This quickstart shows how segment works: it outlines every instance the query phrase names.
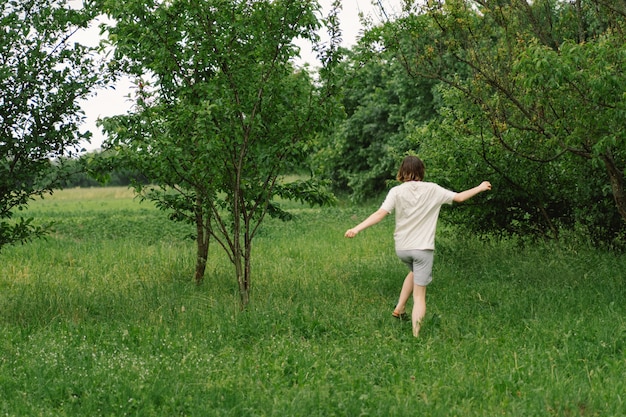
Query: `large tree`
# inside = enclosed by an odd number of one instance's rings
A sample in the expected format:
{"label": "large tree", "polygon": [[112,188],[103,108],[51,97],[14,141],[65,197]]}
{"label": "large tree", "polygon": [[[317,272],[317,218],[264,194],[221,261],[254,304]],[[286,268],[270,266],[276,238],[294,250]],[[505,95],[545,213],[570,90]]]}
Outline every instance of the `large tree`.
{"label": "large tree", "polygon": [[[440,1],[434,0],[424,5],[408,4],[411,14],[397,21],[394,32],[388,37],[387,45],[402,57],[409,72],[417,76],[437,79],[455,91],[447,95],[452,117],[446,120],[457,127],[456,135],[475,138],[476,147],[495,171],[508,182],[507,186],[522,189],[549,224],[549,207],[560,203],[548,195],[541,196],[545,185],[566,203],[570,196],[557,193],[594,195],[589,185],[596,187],[595,194],[599,199],[607,189],[613,199],[615,212],[626,222],[626,126],[623,122],[626,111],[626,77],[624,72],[626,45],[626,3],[595,0],[561,1],[557,0],[515,1],[469,0]],[[599,166],[604,169],[604,180],[599,184],[591,175],[597,174]],[[544,169],[552,174],[537,178],[536,174]],[[518,165],[526,166],[526,177]],[[532,185],[528,178],[536,178]]]}
{"label": "large tree", "polygon": [[80,103],[100,81],[92,49],[77,43],[76,32],[87,27],[93,16],[88,8],[72,8],[63,0],[28,0],[20,1],[0,0],[0,93],[0,247],[17,242],[23,242],[43,233],[43,228],[33,224],[30,218],[13,219],[15,211],[25,208],[32,198],[50,192],[58,186],[63,177],[61,164],[50,162],[57,157],[69,155],[78,149],[81,140],[88,139],[89,134],[78,132],[83,118]]}
{"label": "large tree", "polygon": [[[203,1],[193,0],[151,1],[125,1],[103,1],[103,10],[118,22],[109,29],[120,69],[140,80],[137,93],[137,105],[129,114],[107,119],[102,123],[109,137],[105,146],[118,151],[118,156],[128,165],[141,170],[158,186],[139,186],[138,191],[171,213],[173,219],[189,221],[195,225],[197,246],[196,282],[201,282],[204,276],[210,239],[214,239],[227,253],[234,267],[243,307],[249,303],[251,284],[252,241],[266,215],[288,217],[276,201],[277,197],[322,204],[332,200],[315,178],[286,182],[284,175],[304,168],[316,132],[329,124],[333,103],[306,70],[294,68],[293,61],[300,51],[293,41],[299,38],[308,39],[315,43],[320,22],[316,14],[319,7],[316,1],[264,0],[253,1],[223,0]],[[332,63],[332,55],[322,54],[322,62]]]}

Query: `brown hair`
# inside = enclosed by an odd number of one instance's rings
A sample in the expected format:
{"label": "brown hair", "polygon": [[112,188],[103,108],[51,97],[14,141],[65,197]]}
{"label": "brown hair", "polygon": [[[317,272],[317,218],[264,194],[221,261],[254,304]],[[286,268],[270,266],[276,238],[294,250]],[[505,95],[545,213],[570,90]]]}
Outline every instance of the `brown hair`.
{"label": "brown hair", "polygon": [[396,179],[401,182],[415,181],[419,181],[423,180],[425,173],[425,166],[422,160],[415,156],[406,156],[402,162],[397,174]]}

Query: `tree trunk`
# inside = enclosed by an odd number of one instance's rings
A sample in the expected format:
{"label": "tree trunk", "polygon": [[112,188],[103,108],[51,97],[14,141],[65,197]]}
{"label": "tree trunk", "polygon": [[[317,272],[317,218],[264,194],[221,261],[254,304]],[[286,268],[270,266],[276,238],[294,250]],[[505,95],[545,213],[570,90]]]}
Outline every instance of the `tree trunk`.
{"label": "tree trunk", "polygon": [[537,204],[537,208],[546,222],[549,229],[552,233],[552,235],[553,239],[558,240],[559,238],[559,232],[558,230],[547,211],[543,205],[544,204]]}
{"label": "tree trunk", "polygon": [[243,276],[245,277],[239,277],[239,286],[241,306],[241,310],[245,310],[249,302],[250,297],[249,288],[249,284],[248,277]]}
{"label": "tree trunk", "polygon": [[251,258],[250,254],[251,248],[251,242],[246,238],[244,262],[244,274],[245,296],[245,305],[247,305],[249,301],[251,288]]}
{"label": "tree trunk", "polygon": [[617,209],[622,219],[626,222],[626,179],[623,172],[616,164],[611,154],[608,152],[601,156],[607,170],[609,176],[612,189],[612,192]]}
{"label": "tree trunk", "polygon": [[241,304],[240,307],[243,311],[247,306],[250,300],[251,278],[251,242],[248,238],[245,242],[243,250],[242,251],[241,245],[238,245],[238,252],[235,258],[235,264]]}
{"label": "tree trunk", "polygon": [[196,284],[200,285],[203,281],[206,268],[208,255],[209,245],[209,238],[204,236],[198,232],[197,243],[197,259],[195,273],[195,280]]}
{"label": "tree trunk", "polygon": [[249,302],[249,278],[247,270],[249,268],[242,266],[242,257],[240,253],[235,265],[239,290],[240,300],[240,309],[244,311]]}
{"label": "tree trunk", "polygon": [[195,217],[197,240],[196,238],[197,245],[197,257],[195,275],[195,281],[197,285],[200,285],[203,281],[207,264],[210,234],[208,230],[209,220],[207,220],[205,226],[204,213],[202,206],[202,202],[200,198],[196,198]]}

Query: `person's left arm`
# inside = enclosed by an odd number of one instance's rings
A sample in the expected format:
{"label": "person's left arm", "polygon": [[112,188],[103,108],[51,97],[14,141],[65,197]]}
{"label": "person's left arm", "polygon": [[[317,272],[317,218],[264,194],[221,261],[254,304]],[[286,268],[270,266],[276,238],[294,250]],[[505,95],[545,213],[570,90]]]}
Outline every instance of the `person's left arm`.
{"label": "person's left arm", "polygon": [[369,217],[359,224],[353,228],[346,231],[345,237],[352,238],[356,236],[359,232],[365,229],[378,223],[382,220],[390,213],[383,209],[378,209],[376,212],[372,213]]}
{"label": "person's left arm", "polygon": [[453,200],[454,202],[459,203],[463,202],[469,199],[482,192],[486,191],[491,190],[491,183],[487,181],[483,181],[481,184],[473,188],[457,193]]}

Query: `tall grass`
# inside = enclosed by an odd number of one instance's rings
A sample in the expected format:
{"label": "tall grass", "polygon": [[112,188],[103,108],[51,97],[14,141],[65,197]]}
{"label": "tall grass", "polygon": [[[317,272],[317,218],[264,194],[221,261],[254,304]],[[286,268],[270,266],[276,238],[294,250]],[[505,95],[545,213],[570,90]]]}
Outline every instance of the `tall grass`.
{"label": "tall grass", "polygon": [[254,245],[252,302],[246,311],[239,310],[236,282],[227,259],[218,246],[212,244],[206,280],[202,286],[193,285],[194,242],[184,237],[191,232],[186,225],[169,223],[161,212],[120,189],[66,190],[33,205],[29,212],[41,221],[56,220],[56,231],[49,239],[4,249],[0,256],[0,415],[17,416],[133,416],[330,416],[334,415],[427,416],[625,416],[626,326],[625,258],[616,254],[549,243],[520,247],[516,242],[483,240],[458,234],[453,226],[443,224],[439,231],[434,278],[427,295],[428,311],[420,339],[412,338],[410,324],[390,317],[406,272],[393,253],[391,218],[350,241],[342,233],[374,208],[342,207],[322,209],[291,206],[297,217],[292,223],[268,220]]}

